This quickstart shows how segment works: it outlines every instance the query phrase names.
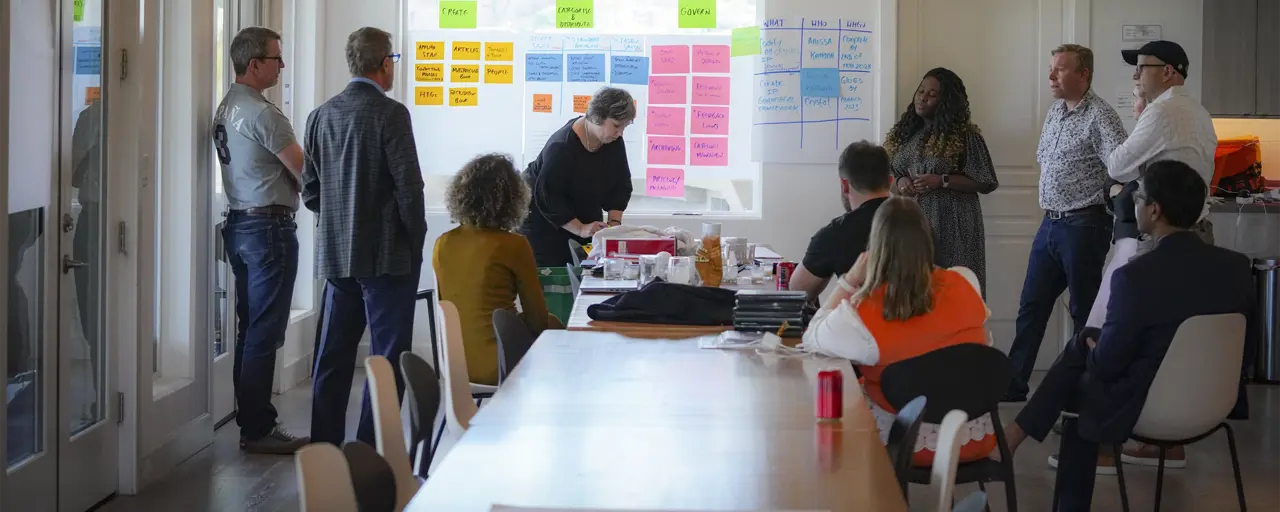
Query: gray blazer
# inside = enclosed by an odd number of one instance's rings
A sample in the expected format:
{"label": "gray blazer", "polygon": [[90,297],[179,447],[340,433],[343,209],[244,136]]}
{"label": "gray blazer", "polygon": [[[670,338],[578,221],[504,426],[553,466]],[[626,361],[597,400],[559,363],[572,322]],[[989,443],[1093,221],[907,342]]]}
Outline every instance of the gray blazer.
{"label": "gray blazer", "polygon": [[319,224],[315,249],[315,275],[316,279],[363,278],[390,275],[416,275],[422,263],[426,228],[423,184],[408,108],[387,96],[371,84],[353,81],[341,93],[327,101],[310,114],[306,125],[302,199],[306,207],[318,214]]}

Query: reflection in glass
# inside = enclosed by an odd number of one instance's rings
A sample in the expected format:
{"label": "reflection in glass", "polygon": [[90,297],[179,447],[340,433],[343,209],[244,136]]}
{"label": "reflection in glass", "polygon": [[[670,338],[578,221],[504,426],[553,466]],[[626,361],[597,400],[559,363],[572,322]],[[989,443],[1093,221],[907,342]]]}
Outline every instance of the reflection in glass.
{"label": "reflection in glass", "polygon": [[7,465],[11,467],[43,451],[43,406],[46,402],[42,381],[44,368],[43,309],[44,255],[43,229],[45,208],[40,207],[9,214],[9,230],[8,251],[9,263],[6,401],[7,411],[7,436],[6,441]]}
{"label": "reflection in glass", "polygon": [[[222,228],[222,183],[218,173],[211,173],[209,178],[213,180],[214,197],[211,220],[213,231],[210,235],[214,240],[213,299],[214,316],[213,321],[213,355],[215,359],[227,353],[228,349],[226,341],[228,302],[227,290],[229,285],[230,268],[223,245],[223,239],[220,235]],[[229,48],[227,39],[228,23],[226,12],[226,0],[215,0],[215,43],[214,100],[216,104],[225,94],[230,82],[230,68],[226,58]],[[218,169],[215,153],[211,152],[209,156],[212,162],[210,169]]]}

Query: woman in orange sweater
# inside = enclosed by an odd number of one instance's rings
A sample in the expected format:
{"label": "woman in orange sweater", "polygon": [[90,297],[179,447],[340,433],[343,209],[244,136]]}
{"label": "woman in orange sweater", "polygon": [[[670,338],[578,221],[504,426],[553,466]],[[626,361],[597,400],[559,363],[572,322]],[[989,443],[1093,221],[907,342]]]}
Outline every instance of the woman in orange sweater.
{"label": "woman in orange sweater", "polygon": [[[934,266],[933,239],[927,218],[918,203],[908,198],[892,197],[879,208],[873,219],[867,252],[862,254],[849,272],[837,281],[839,288],[835,290],[815,317],[804,335],[805,346],[825,354],[850,359],[860,369],[864,391],[871,402],[882,440],[886,441],[896,410],[889,405],[880,388],[880,374],[889,365],[945,347],[965,343],[991,344],[984,324],[990,313],[983,301],[977,277],[971,270],[961,267],[942,269]],[[966,427],[968,432],[960,451],[960,461],[978,460],[990,454],[996,446],[993,425],[989,414],[970,420]],[[913,462],[916,466],[929,466],[932,462],[938,425],[923,423],[920,430]]]}

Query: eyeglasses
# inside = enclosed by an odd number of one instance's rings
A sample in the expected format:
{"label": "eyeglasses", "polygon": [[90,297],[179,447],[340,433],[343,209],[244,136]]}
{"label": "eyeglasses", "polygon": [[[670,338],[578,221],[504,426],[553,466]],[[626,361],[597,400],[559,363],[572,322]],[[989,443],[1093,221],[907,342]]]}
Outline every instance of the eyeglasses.
{"label": "eyeglasses", "polygon": [[398,53],[394,53],[386,57],[393,61],[393,63],[398,63],[400,60],[401,56],[402,55]]}
{"label": "eyeglasses", "polygon": [[1149,67],[1154,68],[1163,68],[1169,64],[1158,63],[1160,64],[1137,64],[1136,67],[1137,72],[1141,73],[1144,69]]}
{"label": "eyeglasses", "polygon": [[257,59],[264,60],[275,60],[279,62],[281,64],[283,64],[283,56],[263,56],[261,57],[257,57]]}

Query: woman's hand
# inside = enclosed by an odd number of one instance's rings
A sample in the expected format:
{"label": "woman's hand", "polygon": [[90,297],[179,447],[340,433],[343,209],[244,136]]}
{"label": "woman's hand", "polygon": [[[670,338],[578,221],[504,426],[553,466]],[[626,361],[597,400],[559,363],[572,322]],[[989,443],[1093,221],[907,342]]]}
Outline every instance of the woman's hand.
{"label": "woman's hand", "polygon": [[936,190],[942,186],[942,175],[933,174],[926,174],[915,177],[912,184],[914,188],[920,193]]}
{"label": "woman's hand", "polygon": [[598,221],[585,224],[583,224],[582,228],[577,234],[583,238],[591,238],[594,234],[607,227],[607,223]]}
{"label": "woman's hand", "polygon": [[898,191],[905,196],[913,196],[918,195],[919,191],[916,190],[910,177],[899,177],[896,181]]}
{"label": "woman's hand", "polygon": [[859,289],[865,281],[867,269],[867,253],[863,251],[858,258],[850,271],[845,274],[844,280],[855,289]]}

